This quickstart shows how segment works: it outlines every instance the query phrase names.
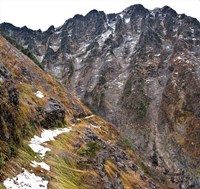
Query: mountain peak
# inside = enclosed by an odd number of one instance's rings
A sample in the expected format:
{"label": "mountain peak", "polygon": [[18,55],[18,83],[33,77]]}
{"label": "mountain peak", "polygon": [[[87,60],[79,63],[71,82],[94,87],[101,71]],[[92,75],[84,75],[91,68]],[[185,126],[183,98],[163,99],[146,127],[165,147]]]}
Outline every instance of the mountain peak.
{"label": "mountain peak", "polygon": [[164,6],[161,10],[163,13],[172,15],[173,16],[177,16],[177,12],[175,10],[168,6]]}
{"label": "mountain peak", "polygon": [[128,13],[135,13],[139,14],[144,13],[148,11],[143,5],[139,4],[134,4],[136,5],[133,5],[125,9],[123,12]]}
{"label": "mountain peak", "polygon": [[106,14],[102,11],[99,11],[95,9],[92,10],[88,13],[86,14],[85,18],[93,18],[91,19],[101,17],[105,15]]}
{"label": "mountain peak", "polygon": [[[76,14],[73,18],[74,19],[82,19],[84,16],[80,14]],[[68,21],[67,19],[66,23]],[[69,20],[70,20],[70,19],[69,18]]]}
{"label": "mountain peak", "polygon": [[51,30],[51,32],[55,31],[55,27],[52,25],[46,30],[50,32]]}
{"label": "mountain peak", "polygon": [[95,9],[91,10],[90,12],[88,12],[86,16],[99,14],[99,11]]}

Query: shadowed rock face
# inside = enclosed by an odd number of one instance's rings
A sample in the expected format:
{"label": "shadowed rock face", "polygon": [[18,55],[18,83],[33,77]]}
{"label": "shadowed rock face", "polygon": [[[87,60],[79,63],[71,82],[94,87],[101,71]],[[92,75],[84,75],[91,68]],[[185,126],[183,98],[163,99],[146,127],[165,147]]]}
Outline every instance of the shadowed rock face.
{"label": "shadowed rock face", "polygon": [[150,11],[139,5],[134,5],[117,14],[107,14],[94,10],[90,12],[85,16],[77,15],[67,21],[59,28],[51,27],[45,32],[31,30],[27,28],[17,28],[9,24],[4,23],[0,25],[0,30],[12,37],[23,46],[28,47],[43,65],[47,71],[53,75],[69,89],[73,92],[96,113],[116,125],[121,132],[129,139],[135,149],[149,162],[160,169],[180,188],[199,188],[200,182],[198,175],[200,159],[200,39],[200,23],[194,18],[189,17],[183,14],[179,15],[168,6]]}

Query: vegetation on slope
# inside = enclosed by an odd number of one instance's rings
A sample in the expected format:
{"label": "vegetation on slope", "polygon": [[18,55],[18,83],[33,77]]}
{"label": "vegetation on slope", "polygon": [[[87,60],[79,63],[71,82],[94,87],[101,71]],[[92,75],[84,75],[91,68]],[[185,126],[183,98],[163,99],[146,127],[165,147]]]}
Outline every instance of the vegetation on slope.
{"label": "vegetation on slope", "polygon": [[[0,137],[0,142],[1,146],[0,153],[0,167],[3,168],[6,160],[7,160],[16,153],[16,149],[21,145],[24,139],[31,135],[41,126],[48,128],[48,127],[53,125],[57,126],[60,122],[61,125],[68,121],[67,118],[61,121],[57,119],[53,120],[49,119],[50,117],[57,118],[60,114],[54,106],[55,105],[60,111],[60,109],[69,115],[78,114],[77,110],[84,112],[85,111],[77,100],[70,95],[58,82],[39,68],[25,56],[24,56],[1,36],[0,37],[0,112],[0,126],[1,130]],[[40,91],[44,94],[44,98],[38,98],[35,94],[36,91]],[[61,103],[62,107],[58,108]],[[87,109],[86,112],[90,112]]]}
{"label": "vegetation on slope", "polygon": [[37,59],[30,51],[28,48],[25,48],[16,42],[17,41],[5,34],[6,33],[1,32],[1,35],[15,47],[19,50],[25,55],[29,57],[32,61],[42,69],[43,69],[43,66],[42,65]]}

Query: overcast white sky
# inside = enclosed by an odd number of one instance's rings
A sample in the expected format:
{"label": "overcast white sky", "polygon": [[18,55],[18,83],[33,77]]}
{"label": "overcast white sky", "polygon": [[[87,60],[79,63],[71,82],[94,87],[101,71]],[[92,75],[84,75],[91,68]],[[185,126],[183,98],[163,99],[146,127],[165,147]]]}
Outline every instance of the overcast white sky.
{"label": "overcast white sky", "polygon": [[84,15],[88,13],[92,9],[102,10],[106,13],[115,13],[120,12],[124,9],[131,5],[140,3],[146,8],[151,10],[157,7],[163,7],[164,5],[168,5],[179,13],[179,14],[184,13],[188,15],[197,18],[200,22],[200,0],[0,0],[0,23],[5,22],[9,22],[17,26],[21,27],[25,25],[30,28],[35,30],[40,29],[45,30],[51,25],[57,27],[63,24],[67,19],[72,17],[76,14],[80,14]]}

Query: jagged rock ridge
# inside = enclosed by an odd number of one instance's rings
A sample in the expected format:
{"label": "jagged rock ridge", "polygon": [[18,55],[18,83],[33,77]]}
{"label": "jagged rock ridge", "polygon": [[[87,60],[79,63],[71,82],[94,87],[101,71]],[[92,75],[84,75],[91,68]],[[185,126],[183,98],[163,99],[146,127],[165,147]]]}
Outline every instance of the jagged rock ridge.
{"label": "jagged rock ridge", "polygon": [[199,115],[200,105],[200,24],[198,20],[182,14],[178,15],[174,10],[167,6],[149,11],[141,5],[134,5],[117,14],[106,14],[100,11],[93,10],[85,16],[77,15],[67,21],[59,28],[51,27],[45,32],[31,30],[27,28],[17,28],[9,24],[1,24],[0,29],[6,34],[12,37],[19,43],[30,50],[42,63],[45,69],[63,83],[67,88],[76,93],[78,97],[96,113],[116,125],[121,132],[130,139],[133,146],[146,160],[159,169],[181,188],[198,188],[200,183],[198,176],[199,165],[200,133],[200,120]]}

